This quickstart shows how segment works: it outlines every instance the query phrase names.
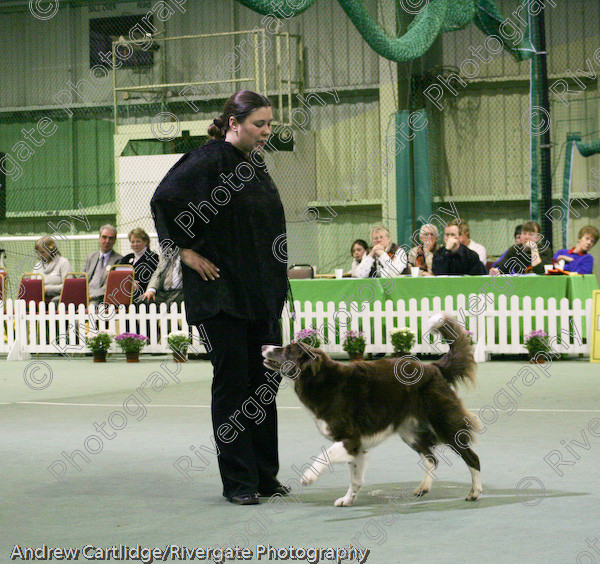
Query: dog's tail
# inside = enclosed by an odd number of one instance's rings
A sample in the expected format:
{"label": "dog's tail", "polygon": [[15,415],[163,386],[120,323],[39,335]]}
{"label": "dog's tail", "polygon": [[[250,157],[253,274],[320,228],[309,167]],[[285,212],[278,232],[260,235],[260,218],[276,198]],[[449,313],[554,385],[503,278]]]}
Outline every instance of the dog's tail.
{"label": "dog's tail", "polygon": [[476,376],[476,364],[474,358],[470,337],[456,319],[446,314],[437,314],[430,318],[429,329],[438,331],[444,339],[450,345],[450,350],[439,360],[432,363],[438,367],[446,381],[453,386],[460,382],[467,384],[474,384]]}

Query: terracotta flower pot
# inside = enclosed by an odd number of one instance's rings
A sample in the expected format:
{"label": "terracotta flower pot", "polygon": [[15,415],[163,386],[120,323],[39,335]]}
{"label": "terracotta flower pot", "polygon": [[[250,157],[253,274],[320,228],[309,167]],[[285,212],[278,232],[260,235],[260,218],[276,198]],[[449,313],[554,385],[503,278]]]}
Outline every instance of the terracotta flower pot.
{"label": "terracotta flower pot", "polygon": [[348,353],[351,361],[358,361],[363,360],[364,356],[363,357],[363,353]]}
{"label": "terracotta flower pot", "polygon": [[125,353],[126,357],[126,361],[129,363],[139,362],[139,352],[127,352]]}
{"label": "terracotta flower pot", "polygon": [[106,362],[107,355],[107,351],[94,351],[93,354],[93,361],[96,362]]}
{"label": "terracotta flower pot", "polygon": [[542,364],[546,363],[546,359],[544,355],[539,355],[535,356],[530,356],[528,361],[532,364]]}
{"label": "terracotta flower pot", "polygon": [[177,363],[183,363],[187,362],[187,351],[185,352],[173,351],[173,361]]}

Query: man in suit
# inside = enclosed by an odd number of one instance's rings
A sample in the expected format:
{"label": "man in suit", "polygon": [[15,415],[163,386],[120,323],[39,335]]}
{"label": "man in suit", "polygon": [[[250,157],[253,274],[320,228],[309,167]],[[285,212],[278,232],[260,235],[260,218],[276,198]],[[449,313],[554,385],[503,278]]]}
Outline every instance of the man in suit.
{"label": "man in suit", "polygon": [[114,226],[108,224],[100,227],[99,240],[100,250],[89,254],[86,258],[85,271],[88,276],[89,284],[90,304],[97,305],[103,300],[106,287],[107,274],[110,267],[118,262],[123,256],[113,251],[113,247],[116,241],[117,232]]}
{"label": "man in suit", "polygon": [[460,231],[459,226],[455,223],[451,222],[445,227],[444,237],[445,245],[438,249],[433,256],[432,268],[434,276],[443,275],[483,275],[487,274],[487,270],[481,261],[477,253],[466,246],[460,243]]}
{"label": "man in suit", "polygon": [[153,275],[148,284],[146,292],[142,295],[142,299],[147,303],[151,301],[156,301],[156,304],[166,303],[169,307],[174,301],[180,306],[183,301],[183,287],[181,269],[181,260],[178,252],[175,253],[163,254]]}
{"label": "man in suit", "polygon": [[484,267],[487,263],[487,252],[484,246],[474,241],[470,238],[470,229],[469,224],[465,221],[457,218],[449,222],[449,226],[453,224],[459,226],[459,239],[460,243],[478,254],[479,258],[484,265]]}

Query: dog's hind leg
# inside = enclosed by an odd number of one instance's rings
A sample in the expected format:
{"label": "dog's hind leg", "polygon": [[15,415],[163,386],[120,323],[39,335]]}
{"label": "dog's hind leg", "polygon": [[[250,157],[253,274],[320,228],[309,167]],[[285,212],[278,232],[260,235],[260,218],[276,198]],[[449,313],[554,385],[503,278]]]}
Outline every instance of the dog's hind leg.
{"label": "dog's hind leg", "polygon": [[301,484],[306,485],[310,484],[316,480],[326,468],[330,468],[331,463],[346,462],[354,462],[355,456],[352,455],[345,449],[344,442],[340,441],[335,443],[324,452],[325,457],[325,461],[318,457],[316,458],[313,457],[314,463],[307,469],[304,472],[301,479]]}
{"label": "dog's hind leg", "polygon": [[466,412],[465,412],[457,397],[455,403],[455,409],[451,410],[441,410],[433,411],[428,414],[429,421],[440,440],[449,446],[461,457],[468,467],[471,474],[472,482],[472,488],[465,500],[470,501],[477,500],[482,492],[479,456],[469,447],[472,435],[472,430],[467,426],[462,418]]}
{"label": "dog's hind leg", "polygon": [[471,474],[472,480],[472,489],[465,499],[468,501],[473,501],[477,500],[482,492],[480,465],[479,457],[470,447],[463,442],[466,435],[469,436],[466,427],[454,433],[452,437],[447,438],[449,444],[459,455],[467,465]]}
{"label": "dog's hind leg", "polygon": [[425,476],[419,486],[413,491],[413,495],[420,497],[430,491],[434,476],[433,471],[437,468],[438,462],[431,448],[436,442],[436,437],[434,433],[430,428],[418,425],[417,421],[413,419],[407,419],[398,429],[399,435],[406,444],[420,455],[422,461],[418,464],[425,470]]}
{"label": "dog's hind leg", "polygon": [[470,471],[472,476],[472,488],[470,493],[465,499],[468,501],[473,501],[478,499],[482,491],[481,479],[481,475],[480,470],[478,470],[473,467],[469,466]]}
{"label": "dog's hind leg", "polygon": [[335,506],[352,506],[357,497],[360,490],[364,482],[364,476],[367,454],[363,452],[360,452],[354,457],[354,461],[349,462],[350,480],[350,485],[348,490],[344,497],[337,499],[334,503]]}

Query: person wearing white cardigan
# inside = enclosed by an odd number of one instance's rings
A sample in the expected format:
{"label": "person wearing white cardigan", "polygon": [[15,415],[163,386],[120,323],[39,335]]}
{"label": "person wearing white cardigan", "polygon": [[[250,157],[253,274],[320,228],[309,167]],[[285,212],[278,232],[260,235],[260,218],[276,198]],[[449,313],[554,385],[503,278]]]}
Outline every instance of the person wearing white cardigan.
{"label": "person wearing white cardigan", "polygon": [[33,269],[33,273],[43,275],[45,291],[45,299],[47,302],[51,301],[58,301],[66,274],[73,271],[69,260],[62,256],[53,238],[46,236],[39,239],[35,244],[35,248],[39,261]]}

